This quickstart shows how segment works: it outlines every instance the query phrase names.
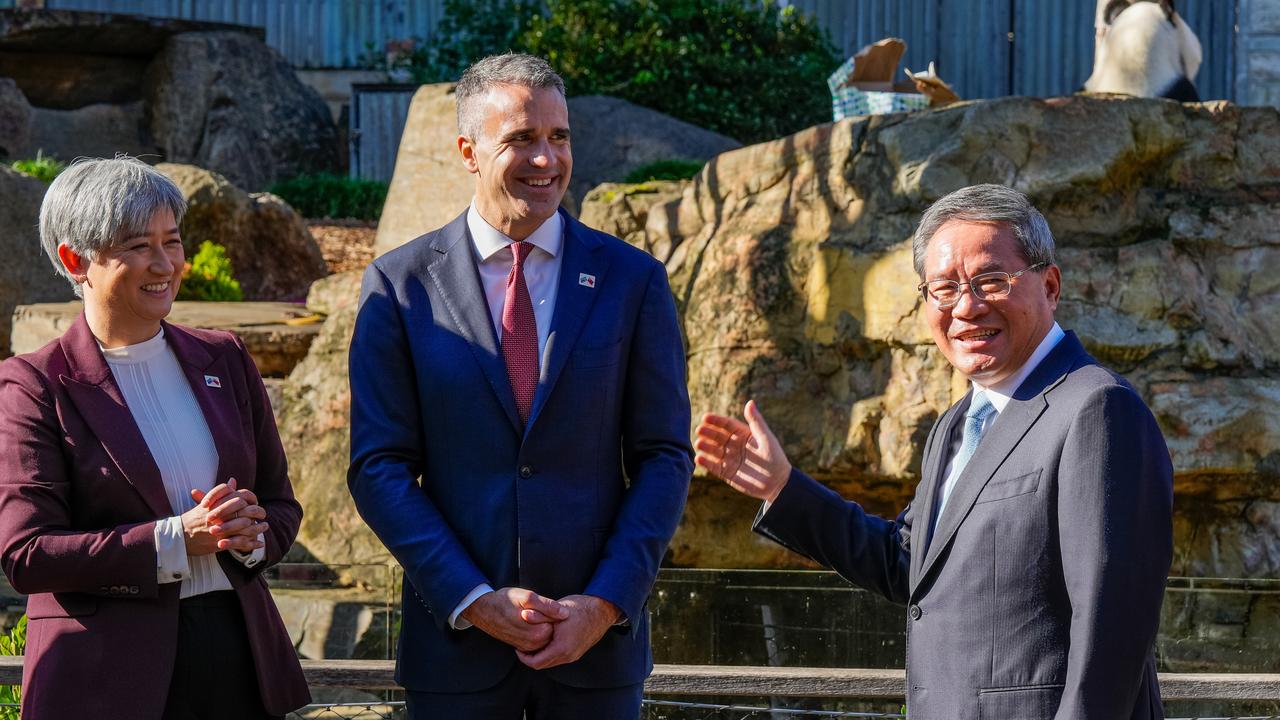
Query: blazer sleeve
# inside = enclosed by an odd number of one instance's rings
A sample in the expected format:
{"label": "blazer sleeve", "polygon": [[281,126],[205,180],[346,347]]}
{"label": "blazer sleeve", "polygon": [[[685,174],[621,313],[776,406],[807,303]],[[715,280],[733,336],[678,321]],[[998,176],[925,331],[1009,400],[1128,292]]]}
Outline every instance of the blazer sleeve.
{"label": "blazer sleeve", "polygon": [[71,483],[77,468],[70,467],[62,447],[63,430],[46,378],[22,358],[11,358],[0,364],[0,563],[14,589],[24,594],[52,592],[79,592],[122,599],[154,599],[158,594],[153,520],[94,530],[73,529],[76,498]]}
{"label": "blazer sleeve", "polygon": [[690,408],[685,377],[685,356],[673,298],[663,265],[653,263],[632,336],[622,400],[622,461],[629,485],[599,563],[584,592],[610,601],[628,618],[638,618],[654,582],[662,558],[682,515],[692,472],[692,450],[689,440]]}
{"label": "blazer sleeve", "polygon": [[1072,611],[1066,685],[1056,717],[1062,720],[1110,719],[1130,716],[1155,639],[1172,552],[1172,469],[1167,448],[1150,411],[1131,388],[1112,384],[1093,393],[1072,423],[1066,438],[1059,472],[1058,511],[1063,572]]}
{"label": "blazer sleeve", "polygon": [[365,270],[359,308],[350,349],[349,368],[351,391],[351,459],[347,483],[358,512],[403,568],[409,582],[425,602],[438,626],[445,630],[449,615],[463,598],[477,586],[489,582],[417,481],[424,467],[422,430],[415,369],[410,353],[407,334],[390,283],[375,263]]}
{"label": "blazer sleeve", "polygon": [[248,567],[227,553],[219,553],[219,563],[234,583],[236,577],[246,580],[255,576],[281,560],[291,547],[298,533],[303,515],[302,507],[295,498],[288,473],[288,465],[268,395],[259,372],[242,340],[237,336],[233,336],[241,365],[248,395],[253,441],[251,451],[255,453],[256,474],[253,490],[261,507],[266,511],[268,530],[264,537],[265,544],[263,561]]}
{"label": "blazer sleeve", "polygon": [[758,515],[752,529],[789,549],[834,570],[852,583],[877,593],[896,603],[906,604],[909,596],[910,532],[914,504],[909,505],[893,522],[868,514],[856,503],[844,500],[835,492],[798,470],[794,471],[774,503]]}

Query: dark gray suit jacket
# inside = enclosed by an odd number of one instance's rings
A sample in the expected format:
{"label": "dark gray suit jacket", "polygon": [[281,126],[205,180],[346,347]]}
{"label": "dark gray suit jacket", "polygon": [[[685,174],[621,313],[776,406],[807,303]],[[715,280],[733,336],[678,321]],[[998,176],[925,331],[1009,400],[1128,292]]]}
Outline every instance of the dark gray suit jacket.
{"label": "dark gray suit jacket", "polygon": [[987,431],[930,535],[929,526],[953,437],[960,432],[969,395],[947,411],[935,425],[925,445],[922,478],[913,501],[894,522],[874,517],[797,470],[768,512],[757,518],[756,531],[833,569],[852,582],[907,605],[907,709],[912,720],[1145,720],[1163,717],[1152,650],[1172,551],[1172,470],[1168,452],[1154,417],[1130,385],[1089,356],[1073,333],[1069,333],[1026,380]]}

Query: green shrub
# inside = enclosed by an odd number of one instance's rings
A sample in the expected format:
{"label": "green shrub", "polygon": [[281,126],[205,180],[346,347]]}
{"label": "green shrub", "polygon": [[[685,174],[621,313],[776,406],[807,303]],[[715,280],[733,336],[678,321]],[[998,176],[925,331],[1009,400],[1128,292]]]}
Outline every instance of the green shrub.
{"label": "green shrub", "polygon": [[277,183],[270,187],[271,192],[281,197],[303,216],[313,218],[354,218],[364,220],[378,220],[387,196],[388,184],[378,181],[352,179],[325,173],[300,175]]}
{"label": "green shrub", "polygon": [[438,39],[398,58],[418,82],[455,81],[467,64],[488,54],[516,50],[546,57],[565,80],[569,95],[603,94],[622,98],[748,143],[773,139],[830,119],[830,101],[825,79],[840,62],[834,47],[813,19],[773,0],[746,3],[741,0],[545,0],[545,14],[536,3],[523,0],[446,0]]}
{"label": "green shrub", "polygon": [[649,163],[637,168],[629,173],[623,182],[628,183],[642,183],[652,181],[667,181],[686,180],[695,177],[702,169],[705,163],[694,161],[675,159],[677,160],[663,160]]}
{"label": "green shrub", "polygon": [[231,263],[224,247],[206,240],[200,246],[198,251],[184,270],[184,274],[177,298],[183,300],[237,302],[243,300],[243,293],[240,285],[233,275]]}
{"label": "green shrub", "polygon": [[[10,631],[0,636],[0,655],[9,656],[20,656],[24,654],[26,644],[27,618],[24,614]],[[15,705],[19,703],[21,698],[21,687],[17,685],[1,685],[0,690],[0,704],[7,705]],[[0,707],[0,720],[19,720],[19,709],[15,707]]]}
{"label": "green shrub", "polygon": [[65,163],[60,162],[52,156],[44,156],[42,151],[38,151],[35,159],[20,159],[11,163],[11,167],[16,171],[41,180],[47,183],[52,181],[66,167]]}

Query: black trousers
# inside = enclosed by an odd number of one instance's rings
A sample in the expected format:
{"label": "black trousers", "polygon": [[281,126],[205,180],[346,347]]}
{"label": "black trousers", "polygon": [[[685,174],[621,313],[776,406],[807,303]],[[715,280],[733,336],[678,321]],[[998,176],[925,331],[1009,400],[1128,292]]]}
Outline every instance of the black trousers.
{"label": "black trousers", "polygon": [[245,622],[235,591],[217,591],[180,600],[178,643],[174,670],[162,720],[279,720],[278,716],[268,714],[262,704]]}

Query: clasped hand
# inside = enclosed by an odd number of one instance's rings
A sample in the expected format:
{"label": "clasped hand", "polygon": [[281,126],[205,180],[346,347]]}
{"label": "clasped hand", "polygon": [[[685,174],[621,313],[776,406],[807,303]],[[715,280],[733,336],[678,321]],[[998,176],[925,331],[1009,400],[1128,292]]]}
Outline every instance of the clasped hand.
{"label": "clasped hand", "polygon": [[514,647],[521,662],[534,669],[543,669],[574,662],[599,641],[606,631],[620,619],[620,611],[610,602],[598,597],[586,595],[570,595],[555,601],[523,588],[507,587],[483,595],[461,613],[463,618],[491,636]]}
{"label": "clasped hand", "polygon": [[255,494],[247,489],[237,489],[235,478],[230,478],[227,483],[219,484],[206,493],[194,488],[190,493],[197,505],[181,515],[187,552],[189,556],[205,555],[224,550],[234,550],[244,553],[251,553],[265,544],[258,537],[267,532],[266,511],[259,504]]}

